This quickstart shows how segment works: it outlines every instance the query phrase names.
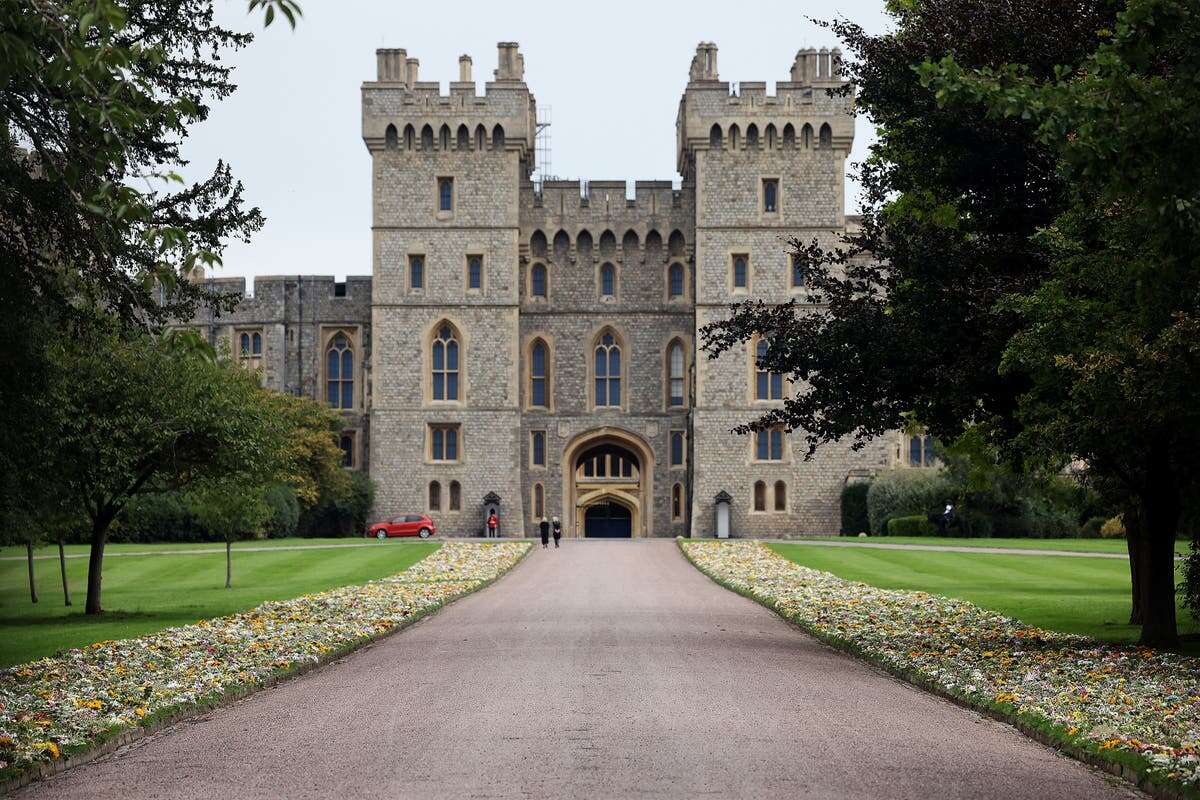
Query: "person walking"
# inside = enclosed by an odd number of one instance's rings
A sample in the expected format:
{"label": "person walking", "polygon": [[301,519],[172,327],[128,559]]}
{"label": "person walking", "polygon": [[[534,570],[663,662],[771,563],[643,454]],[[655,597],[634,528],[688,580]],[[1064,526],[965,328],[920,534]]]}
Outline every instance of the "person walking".
{"label": "person walking", "polygon": [[488,538],[497,538],[499,522],[496,511],[492,510],[489,515],[487,522]]}
{"label": "person walking", "polygon": [[562,527],[559,519],[556,515],[553,519],[552,526],[554,544],[555,548],[558,548],[562,533]]}
{"label": "person walking", "polygon": [[550,529],[550,523],[543,517],[542,517],[539,524],[542,547],[543,549],[547,549],[549,541]]}

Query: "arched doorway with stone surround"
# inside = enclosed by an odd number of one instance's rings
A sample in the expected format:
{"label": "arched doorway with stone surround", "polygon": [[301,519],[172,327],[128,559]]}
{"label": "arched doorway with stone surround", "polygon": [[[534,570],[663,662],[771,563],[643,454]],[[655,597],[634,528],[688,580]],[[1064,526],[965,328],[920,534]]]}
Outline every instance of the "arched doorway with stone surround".
{"label": "arched doorway with stone surround", "polygon": [[645,537],[652,532],[654,452],[640,436],[621,428],[607,426],[580,434],[570,441],[564,449],[563,490],[565,519],[564,528],[568,536]]}

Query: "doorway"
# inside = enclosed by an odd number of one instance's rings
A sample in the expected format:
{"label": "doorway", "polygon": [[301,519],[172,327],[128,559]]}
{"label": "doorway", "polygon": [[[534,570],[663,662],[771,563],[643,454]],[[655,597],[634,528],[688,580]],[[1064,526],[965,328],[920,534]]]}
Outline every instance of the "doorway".
{"label": "doorway", "polygon": [[619,503],[608,501],[602,501],[588,507],[585,512],[584,529],[584,535],[588,538],[632,538],[632,514],[630,509]]}

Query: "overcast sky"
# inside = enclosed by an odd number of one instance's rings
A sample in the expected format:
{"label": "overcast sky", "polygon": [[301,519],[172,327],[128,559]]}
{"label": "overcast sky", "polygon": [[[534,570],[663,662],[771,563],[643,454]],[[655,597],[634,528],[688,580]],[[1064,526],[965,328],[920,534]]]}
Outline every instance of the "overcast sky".
{"label": "overcast sky", "polygon": [[[471,54],[479,93],[495,68],[497,41],[518,41],[525,60],[525,78],[541,109],[551,108],[552,168],[557,177],[585,179],[675,179],[675,116],[697,42],[715,41],[721,80],[737,81],[786,80],[797,49],[837,45],[831,35],[804,18],[844,15],[877,32],[886,24],[882,0],[837,0],[831,4],[762,1],[750,4],[688,0],[589,3],[551,2],[385,2],[381,0],[302,0],[304,17],[294,32],[282,22],[262,31],[261,16],[247,16],[245,0],[217,0],[220,20],[227,26],[256,32],[256,42],[230,57],[239,91],[214,106],[209,120],[194,130],[185,148],[191,177],[207,172],[219,157],[227,159],[246,186],[247,201],[262,208],[268,223],[249,245],[231,244],[218,275],[309,274],[370,274],[370,160],[360,137],[360,84],[374,78],[376,47],[401,47],[420,60],[420,80],[447,83],[457,78],[459,54]],[[851,161],[861,158],[872,138],[870,127],[860,119]],[[856,186],[847,190],[848,212],[858,207]]]}

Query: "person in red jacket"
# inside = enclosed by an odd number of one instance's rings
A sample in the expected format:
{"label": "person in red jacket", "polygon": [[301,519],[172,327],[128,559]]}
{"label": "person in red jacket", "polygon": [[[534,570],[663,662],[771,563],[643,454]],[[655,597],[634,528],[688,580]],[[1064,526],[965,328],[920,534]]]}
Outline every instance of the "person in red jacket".
{"label": "person in red jacket", "polygon": [[489,514],[487,521],[488,537],[491,538],[496,538],[498,534],[499,519],[494,509]]}

